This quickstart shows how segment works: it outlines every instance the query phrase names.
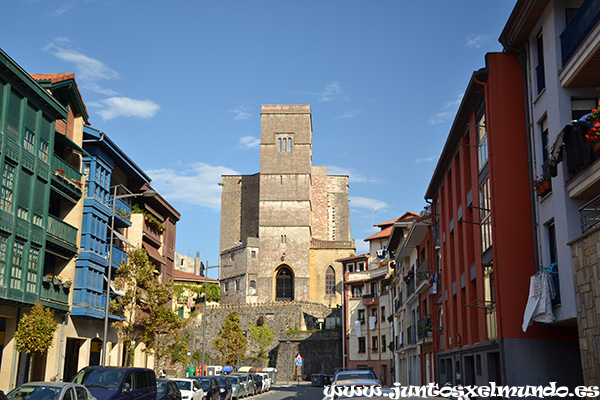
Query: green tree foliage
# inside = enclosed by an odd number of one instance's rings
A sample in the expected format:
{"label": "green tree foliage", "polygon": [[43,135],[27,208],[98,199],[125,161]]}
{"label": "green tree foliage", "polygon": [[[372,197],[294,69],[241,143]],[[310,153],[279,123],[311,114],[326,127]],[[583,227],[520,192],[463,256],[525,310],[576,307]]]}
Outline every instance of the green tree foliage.
{"label": "green tree foliage", "polygon": [[205,284],[208,289],[207,297],[209,302],[219,302],[221,299],[221,289],[219,285],[214,283],[209,283],[206,285],[205,283],[197,284],[182,284],[178,283],[174,285],[173,295],[175,299],[186,295],[186,293],[191,294],[196,294],[198,298],[204,295],[205,289],[204,291]]}
{"label": "green tree foliage", "polygon": [[113,324],[118,331],[120,340],[125,344],[125,356],[124,365],[129,366],[133,365],[133,354],[136,343],[145,343],[145,351],[154,353],[159,367],[163,366],[165,361],[177,347],[179,349],[188,340],[184,337],[183,322],[176,314],[168,304],[172,297],[172,283],[165,285],[156,278],[154,264],[149,261],[146,249],[139,248],[128,253],[128,264],[122,266],[117,270],[114,282],[117,289],[124,291],[124,295],[111,302],[111,312],[124,319]]}
{"label": "green tree foliage", "polygon": [[240,318],[237,312],[233,311],[227,316],[220,330],[217,338],[213,342],[214,347],[219,351],[221,355],[220,360],[223,365],[232,365],[237,360],[241,358],[245,355],[247,344],[247,340],[242,331],[240,324]]}
{"label": "green tree foliage", "polygon": [[32,308],[29,314],[24,314],[18,324],[17,330],[14,335],[16,342],[16,349],[20,352],[45,354],[51,346],[55,332],[58,326],[54,319],[54,313],[51,309],[44,307],[41,303],[37,302]]}
{"label": "green tree foliage", "polygon": [[266,352],[271,342],[275,336],[275,332],[264,323],[264,319],[261,315],[257,321],[257,323],[253,323],[249,326],[248,330],[250,333],[253,340],[257,343],[259,348],[258,358],[266,358]]}

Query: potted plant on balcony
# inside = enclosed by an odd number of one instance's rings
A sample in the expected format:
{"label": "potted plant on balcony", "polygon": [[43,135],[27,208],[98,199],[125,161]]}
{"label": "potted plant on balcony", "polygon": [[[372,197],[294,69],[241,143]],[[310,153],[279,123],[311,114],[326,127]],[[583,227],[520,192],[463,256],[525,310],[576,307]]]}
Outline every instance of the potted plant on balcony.
{"label": "potted plant on balcony", "polygon": [[537,193],[539,196],[543,196],[550,192],[551,190],[551,186],[550,177],[544,176],[536,176],[536,177],[533,184],[534,189]]}
{"label": "potted plant on balcony", "polygon": [[62,284],[63,288],[67,289],[71,287],[72,283],[72,280],[70,279],[64,279],[62,282]]}
{"label": "potted plant on balcony", "polygon": [[409,270],[408,270],[406,275],[403,278],[405,282],[411,281],[409,280],[412,279],[414,275],[414,271],[411,269]]}
{"label": "potted plant on balcony", "polygon": [[51,273],[47,273],[49,274],[44,275],[42,280],[46,283],[49,283],[53,281],[53,275]]}

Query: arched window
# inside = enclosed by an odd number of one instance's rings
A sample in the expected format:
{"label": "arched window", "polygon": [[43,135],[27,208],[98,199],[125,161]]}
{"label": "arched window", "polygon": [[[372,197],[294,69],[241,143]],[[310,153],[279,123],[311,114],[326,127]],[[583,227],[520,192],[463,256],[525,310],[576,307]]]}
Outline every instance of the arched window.
{"label": "arched window", "polygon": [[332,266],[327,267],[325,284],[326,294],[335,294],[335,272]]}
{"label": "arched window", "polygon": [[292,146],[292,138],[290,138],[292,137],[288,138],[288,141],[287,152],[291,152]]}
{"label": "arched window", "polygon": [[282,267],[277,271],[276,276],[276,301],[290,301],[294,299],[293,282],[293,278],[292,273],[290,269],[286,267]]}
{"label": "arched window", "polygon": [[278,140],[278,144],[279,148],[278,147],[278,152],[282,152],[282,140],[280,137]]}
{"label": "arched window", "polygon": [[282,152],[287,152],[287,138],[283,138]]}

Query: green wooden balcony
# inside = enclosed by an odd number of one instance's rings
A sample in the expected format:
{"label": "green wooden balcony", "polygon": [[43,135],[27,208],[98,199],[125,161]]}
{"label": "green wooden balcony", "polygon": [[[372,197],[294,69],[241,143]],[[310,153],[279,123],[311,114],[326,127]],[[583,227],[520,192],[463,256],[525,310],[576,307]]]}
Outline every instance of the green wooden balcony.
{"label": "green wooden balcony", "polygon": [[53,188],[74,202],[76,202],[81,198],[83,187],[82,174],[64,160],[55,154],[51,158],[51,167]]}
{"label": "green wooden balcony", "polygon": [[49,215],[48,217],[47,238],[47,244],[55,249],[59,250],[63,254],[69,257],[77,253],[77,245],[78,229],[63,221],[53,216]]}
{"label": "green wooden balcony", "polygon": [[40,292],[40,298],[43,304],[50,307],[67,311],[69,310],[68,300],[69,296],[70,286],[66,286],[61,283],[55,284],[52,280],[48,281],[44,278]]}

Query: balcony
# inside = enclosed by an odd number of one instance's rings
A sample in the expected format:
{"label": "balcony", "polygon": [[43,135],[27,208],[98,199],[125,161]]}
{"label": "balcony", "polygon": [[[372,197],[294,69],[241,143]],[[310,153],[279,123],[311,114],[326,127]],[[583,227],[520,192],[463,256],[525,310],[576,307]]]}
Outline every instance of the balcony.
{"label": "balcony", "polygon": [[77,245],[78,229],[63,221],[51,215],[48,216],[47,237],[47,246],[62,253],[59,253],[66,256],[69,258],[77,253]]}
{"label": "balcony", "polygon": [[584,234],[589,231],[595,228],[600,222],[600,195],[591,200],[579,209],[580,222],[581,226],[581,233]]}
{"label": "balcony", "polygon": [[402,306],[403,302],[403,295],[400,291],[397,297],[394,301],[394,313],[398,313],[400,310]]}
{"label": "balcony", "polygon": [[369,281],[377,278],[384,277],[388,274],[389,270],[387,266],[377,268],[365,271],[347,272],[347,277],[345,280],[346,283],[360,282]]}
{"label": "balcony", "polygon": [[[117,268],[118,268],[122,265],[127,264],[128,261],[127,254],[124,250],[113,244],[112,258],[112,262],[117,265],[113,266]],[[110,244],[106,244],[106,255],[110,254]]]}
{"label": "balcony", "polygon": [[407,291],[407,300],[415,291],[415,285],[416,287],[415,280],[414,274],[411,278],[410,276],[406,281]]}
{"label": "balcony", "polygon": [[145,217],[143,225],[143,235],[159,247],[161,244],[161,236],[162,232],[152,221]]}
{"label": "balcony", "polygon": [[407,345],[415,345],[416,343],[416,330],[414,326],[409,326],[407,329]]}
{"label": "balcony", "polygon": [[417,324],[417,336],[419,340],[429,338],[432,336],[432,326],[431,321],[429,316],[426,316],[418,321]]}
{"label": "balcony", "polygon": [[415,280],[415,290],[420,293],[427,287],[429,281],[430,271],[429,261],[426,258],[419,266],[417,269],[413,280]]}
{"label": "balcony", "polygon": [[366,294],[362,296],[362,304],[365,306],[374,305],[378,305],[379,303],[379,299],[377,294]]}
{"label": "balcony", "polygon": [[[130,227],[132,224],[130,219],[131,217],[131,206],[122,199],[117,199],[115,206],[115,227],[117,228]],[[112,211],[112,195],[109,200],[107,205]]]}
{"label": "balcony", "polygon": [[593,0],[586,0],[582,4],[565,29],[560,36],[561,45],[562,63],[563,68],[560,74],[560,79],[564,87],[598,87],[600,84],[600,76],[597,72],[599,68],[600,60],[600,10],[600,2]]}
{"label": "balcony", "polygon": [[51,158],[52,184],[53,189],[58,192],[72,202],[76,203],[81,198],[83,189],[82,178],[82,174],[64,160],[55,154]]}
{"label": "balcony", "polygon": [[43,304],[46,306],[65,311],[69,310],[68,298],[69,298],[70,285],[67,287],[62,284],[55,284],[51,281],[43,281],[42,286],[40,292],[40,298]]}

